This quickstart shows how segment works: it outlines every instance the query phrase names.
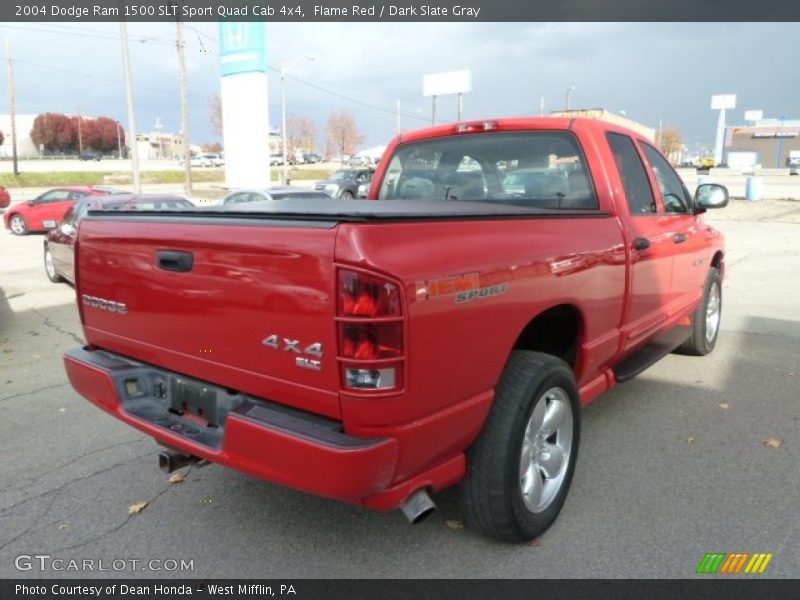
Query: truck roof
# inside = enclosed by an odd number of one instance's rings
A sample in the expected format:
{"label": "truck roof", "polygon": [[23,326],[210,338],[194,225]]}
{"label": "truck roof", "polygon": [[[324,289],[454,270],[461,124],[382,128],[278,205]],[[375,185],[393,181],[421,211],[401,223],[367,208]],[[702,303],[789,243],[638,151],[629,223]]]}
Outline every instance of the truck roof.
{"label": "truck roof", "polygon": [[421,140],[458,134],[498,131],[546,130],[572,130],[576,123],[580,123],[583,129],[609,130],[623,132],[637,138],[642,138],[641,134],[611,122],[583,117],[527,117],[523,118],[492,118],[452,123],[405,132],[395,138],[396,143],[407,143]]}

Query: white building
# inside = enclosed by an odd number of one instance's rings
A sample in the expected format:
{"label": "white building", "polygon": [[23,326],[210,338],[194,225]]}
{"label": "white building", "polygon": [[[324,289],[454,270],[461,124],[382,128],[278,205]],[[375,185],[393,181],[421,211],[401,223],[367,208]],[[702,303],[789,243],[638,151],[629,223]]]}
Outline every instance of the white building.
{"label": "white building", "polygon": [[[15,117],[17,140],[17,153],[20,158],[34,157],[39,155],[39,150],[31,139],[30,134],[35,119],[37,115],[33,114],[17,114]],[[2,145],[0,145],[0,157],[11,157],[13,153],[12,146],[11,123],[11,119],[9,114],[0,114],[0,129],[5,137]]]}

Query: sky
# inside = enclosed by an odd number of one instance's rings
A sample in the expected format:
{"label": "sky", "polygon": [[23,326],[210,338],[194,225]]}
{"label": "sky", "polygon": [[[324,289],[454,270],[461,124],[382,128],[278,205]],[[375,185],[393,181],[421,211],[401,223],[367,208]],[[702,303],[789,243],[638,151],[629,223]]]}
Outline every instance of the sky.
{"label": "sky", "polygon": [[[400,99],[403,131],[430,125],[431,99],[422,97],[422,78],[425,73],[470,69],[474,88],[464,99],[464,119],[538,115],[542,96],[546,112],[564,109],[566,89],[572,86],[571,108],[606,108],[648,125],[678,128],[689,147],[712,146],[718,115],[710,109],[711,94],[737,93],[737,108],[729,112],[728,123],[742,123],[745,109],[762,109],[766,117],[800,118],[800,90],[797,60],[800,43],[800,23],[273,23],[268,23],[269,94],[269,118],[276,129],[280,122],[280,82],[276,70],[282,62],[310,53],[317,59],[298,62],[287,79],[287,115],[312,118],[318,128],[319,150],[324,150],[326,121],[333,111],[351,111],[365,137],[364,148],[387,143],[396,132],[395,102]],[[56,112],[112,117],[127,122],[118,24],[80,23],[0,23],[0,33],[14,48],[17,114]],[[174,23],[136,23],[128,25],[138,131],[152,131],[157,118],[165,131],[179,131],[182,123]],[[193,22],[186,29],[192,143],[217,142],[211,126],[208,100],[219,91],[218,24]],[[457,120],[456,97],[440,97],[437,107],[437,123]],[[8,113],[6,68],[0,69],[0,113]]]}

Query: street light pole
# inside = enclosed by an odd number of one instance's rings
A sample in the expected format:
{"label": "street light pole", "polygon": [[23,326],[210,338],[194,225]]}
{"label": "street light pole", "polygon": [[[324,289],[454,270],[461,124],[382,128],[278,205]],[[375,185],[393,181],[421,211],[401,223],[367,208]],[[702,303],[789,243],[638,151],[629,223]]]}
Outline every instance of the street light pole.
{"label": "street light pole", "polygon": [[122,153],[121,132],[121,127],[119,121],[117,121],[118,153],[118,157],[121,161],[122,157]]}
{"label": "street light pole", "polygon": [[130,62],[126,22],[120,21],[120,30],[122,45],[124,75],[126,96],[128,111],[128,133],[133,144],[131,156],[132,162],[132,176],[134,193],[141,194],[140,170],[136,136],[137,135],[133,94],[132,87]]}
{"label": "street light pole", "polygon": [[286,114],[285,80],[287,72],[296,64],[303,59],[314,61],[317,57],[312,54],[305,54],[281,63],[280,69],[281,93],[281,117],[282,123],[281,127],[282,141],[282,182],[285,186],[288,180],[287,163],[287,137]]}
{"label": "street light pole", "polygon": [[569,111],[570,109],[570,98],[571,94],[576,88],[576,86],[572,85],[566,89],[565,110],[565,111]]}

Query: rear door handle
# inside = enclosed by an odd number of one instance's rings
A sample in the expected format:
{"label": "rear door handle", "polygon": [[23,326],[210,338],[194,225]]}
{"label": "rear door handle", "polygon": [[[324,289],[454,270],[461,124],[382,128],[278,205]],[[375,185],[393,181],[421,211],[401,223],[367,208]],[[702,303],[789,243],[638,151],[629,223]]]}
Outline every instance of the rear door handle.
{"label": "rear door handle", "polygon": [[157,253],[157,260],[159,268],[169,271],[178,272],[186,272],[191,271],[193,264],[193,254],[188,252],[173,251],[165,250],[159,250]]}
{"label": "rear door handle", "polygon": [[633,243],[634,248],[637,250],[645,250],[650,248],[651,244],[650,240],[645,238],[636,238]]}
{"label": "rear door handle", "polygon": [[674,243],[679,244],[684,242],[687,240],[687,236],[681,233],[677,233],[673,235]]}

